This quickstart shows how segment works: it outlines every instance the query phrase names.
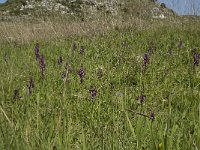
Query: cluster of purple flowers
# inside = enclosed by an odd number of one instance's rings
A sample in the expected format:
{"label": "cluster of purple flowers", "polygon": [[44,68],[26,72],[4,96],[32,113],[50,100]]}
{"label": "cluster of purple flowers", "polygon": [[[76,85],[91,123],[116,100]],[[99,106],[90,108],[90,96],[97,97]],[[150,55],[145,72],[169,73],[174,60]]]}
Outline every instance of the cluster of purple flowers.
{"label": "cluster of purple flowers", "polygon": [[150,112],[149,118],[153,121],[155,120],[155,113],[154,112]]}
{"label": "cluster of purple flowers", "polygon": [[97,91],[96,87],[91,86],[91,87],[89,91],[92,99],[94,99],[97,95]]}
{"label": "cluster of purple flowers", "polygon": [[[35,53],[36,61],[40,62],[39,63],[40,70],[42,77],[43,78],[44,78],[45,72],[45,67],[46,67],[45,63],[45,59],[43,53],[41,56],[39,52],[40,48],[40,47],[38,43],[36,43],[35,48]],[[150,47],[147,52],[146,54],[145,52],[143,59],[144,57],[143,67],[146,68],[150,62],[150,57],[152,53],[153,55],[154,49],[153,47]],[[31,95],[34,88],[35,87],[33,78],[31,76],[28,81],[27,88],[28,86],[28,94]],[[78,73],[80,80],[80,82],[83,83],[85,76],[85,71],[83,67],[83,65],[82,64],[79,70],[78,69]],[[97,89],[95,86],[91,86],[89,90],[90,95],[92,99],[95,99],[97,97],[97,93],[98,93]],[[143,90],[142,92],[137,98],[137,99],[142,106],[146,99],[146,94],[145,96]],[[195,66],[199,65],[199,62],[200,54],[196,53],[194,53],[194,64]],[[141,114],[140,115],[147,117],[153,121],[155,120],[155,116],[154,112],[150,112],[150,114],[149,115]],[[67,78],[68,75],[71,71],[70,65],[66,64],[66,71],[63,78]],[[102,68],[98,68],[97,75],[98,79],[102,78],[103,74],[103,72]],[[13,99],[15,100],[20,98],[18,89],[16,89],[15,91],[14,89],[14,94]],[[60,65],[63,63],[63,59],[61,55],[56,62]],[[72,48],[73,52],[74,51],[78,48],[77,47],[76,43],[73,43]],[[85,50],[84,47],[81,47],[80,50],[80,54],[84,54]],[[110,85],[113,86],[115,85]]]}
{"label": "cluster of purple flowers", "polygon": [[194,52],[193,56],[194,60],[193,64],[194,66],[198,66],[199,65],[199,61],[200,55],[199,53]]}
{"label": "cluster of purple flowers", "polygon": [[81,66],[81,67],[78,72],[78,74],[80,78],[80,81],[82,84],[85,76],[85,72],[82,65]]}
{"label": "cluster of purple flowers", "polygon": [[150,58],[150,57],[148,53],[145,53],[144,56],[144,61],[143,66],[146,67],[147,67],[147,64],[149,64]]}
{"label": "cluster of purple flowers", "polygon": [[146,95],[142,94],[136,98],[138,99],[136,100],[139,100],[141,105],[143,104],[146,98]]}
{"label": "cluster of purple flowers", "polygon": [[150,57],[154,52],[156,48],[154,47],[150,47],[146,50],[148,51],[144,54],[143,59],[143,64],[142,68],[143,72],[144,72],[150,62]]}

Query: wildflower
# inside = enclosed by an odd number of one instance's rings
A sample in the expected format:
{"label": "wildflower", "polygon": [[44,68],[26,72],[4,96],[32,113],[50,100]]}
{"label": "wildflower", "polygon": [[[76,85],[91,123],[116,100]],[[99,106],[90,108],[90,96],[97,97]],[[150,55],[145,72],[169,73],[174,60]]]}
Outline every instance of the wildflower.
{"label": "wildflower", "polygon": [[94,87],[92,85],[89,91],[91,95],[92,99],[94,99],[97,95],[97,89]]}
{"label": "wildflower", "polygon": [[80,71],[79,69],[78,74],[80,78],[81,84],[83,81],[83,79],[85,75],[85,72],[82,66],[81,65]]}
{"label": "wildflower", "polygon": [[150,112],[149,118],[153,121],[155,120],[155,116],[154,112]]}
{"label": "wildflower", "polygon": [[142,71],[143,72],[146,70],[147,66],[148,63],[149,65],[150,57],[149,59],[149,54],[145,53],[143,58],[143,62]]}
{"label": "wildflower", "polygon": [[146,98],[146,95],[142,94],[136,98],[138,99],[136,100],[139,100],[141,105],[143,104]]}
{"label": "wildflower", "polygon": [[58,65],[61,65],[63,61],[62,56],[60,56],[57,61]]}
{"label": "wildflower", "polygon": [[45,61],[43,53],[40,59],[40,68],[42,77],[44,77],[45,65]]}
{"label": "wildflower", "polygon": [[39,50],[39,44],[37,42],[35,46],[35,51],[36,61],[40,59]]}
{"label": "wildflower", "polygon": [[28,92],[30,96],[32,92],[32,90],[34,87],[34,82],[32,77],[30,77],[28,83],[27,88],[28,86]]}
{"label": "wildflower", "polygon": [[149,56],[146,52],[144,55],[144,65],[146,68],[147,64],[149,64],[149,60],[150,60]]}
{"label": "wildflower", "polygon": [[200,54],[196,53],[194,53],[193,56],[194,60],[193,64],[194,66],[198,66],[199,64],[199,62]]}

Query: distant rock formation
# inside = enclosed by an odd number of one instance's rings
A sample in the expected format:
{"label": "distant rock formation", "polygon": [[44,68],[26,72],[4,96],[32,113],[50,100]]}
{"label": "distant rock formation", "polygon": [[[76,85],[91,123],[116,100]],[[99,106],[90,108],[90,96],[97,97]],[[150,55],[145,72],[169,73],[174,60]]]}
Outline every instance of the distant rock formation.
{"label": "distant rock formation", "polygon": [[118,10],[122,3],[121,4],[120,0],[107,0],[103,2],[99,2],[95,0],[28,0],[24,1],[21,1],[21,5],[16,8],[11,12],[16,12],[16,11],[21,14],[23,14],[23,12],[27,12],[27,10],[40,10],[52,12],[58,12],[62,14],[72,14],[79,13],[87,11],[87,12],[94,13],[101,10],[102,11],[113,14],[117,14],[118,12]]}
{"label": "distant rock formation", "polygon": [[104,1],[96,0],[8,0],[6,6],[9,6],[4,9],[1,9],[4,11],[0,11],[0,16],[16,16],[18,17],[23,16],[25,19],[27,16],[34,17],[47,16],[52,14],[71,15],[77,15],[81,17],[84,15],[91,15],[99,13],[105,13],[110,14],[114,16],[126,14],[130,14],[131,16],[138,17],[138,16],[146,18],[163,19],[170,17],[175,15],[175,13],[169,9],[168,9],[164,3],[160,3],[156,0],[148,0],[142,3],[141,3],[137,0],[102,0]]}

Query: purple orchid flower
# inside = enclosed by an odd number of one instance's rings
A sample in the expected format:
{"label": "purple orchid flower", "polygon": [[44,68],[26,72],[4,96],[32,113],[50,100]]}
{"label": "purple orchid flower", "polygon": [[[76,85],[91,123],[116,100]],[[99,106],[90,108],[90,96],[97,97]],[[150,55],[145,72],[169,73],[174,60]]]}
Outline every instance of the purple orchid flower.
{"label": "purple orchid flower", "polygon": [[155,113],[154,112],[150,112],[149,118],[153,121],[155,120]]}
{"label": "purple orchid flower", "polygon": [[143,104],[146,98],[146,95],[142,94],[136,98],[138,99],[136,100],[139,100],[141,105]]}
{"label": "purple orchid flower", "polygon": [[85,72],[83,68],[83,67],[82,65],[78,72],[78,74],[80,78],[81,83],[82,83],[85,76]]}
{"label": "purple orchid flower", "polygon": [[89,91],[91,95],[92,99],[96,98],[97,94],[97,89],[94,87],[92,85]]}

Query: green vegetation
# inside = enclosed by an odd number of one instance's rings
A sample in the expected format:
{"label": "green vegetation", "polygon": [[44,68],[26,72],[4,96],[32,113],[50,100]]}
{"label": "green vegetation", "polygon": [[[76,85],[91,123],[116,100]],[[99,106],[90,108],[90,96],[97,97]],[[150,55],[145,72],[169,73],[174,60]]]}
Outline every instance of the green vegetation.
{"label": "green vegetation", "polygon": [[[36,61],[34,48],[36,44],[31,42],[25,45],[21,45],[5,44],[1,45],[1,90],[0,95],[1,99],[0,112],[0,149],[115,149],[161,149],[166,150],[177,149],[198,149],[200,145],[200,105],[199,101],[200,95],[200,75],[199,77],[200,70],[199,66],[194,65],[194,54],[199,53],[199,38],[200,31],[182,30],[178,30],[168,27],[154,30],[143,31],[127,29],[109,32],[92,36],[73,36],[69,38],[53,42],[39,41],[39,54],[44,56],[45,64],[44,76],[41,74],[42,68],[41,60]],[[82,65],[85,75],[81,84],[78,72],[79,72]],[[149,113],[155,113],[155,119]],[[143,59],[146,52],[148,59]],[[30,86],[33,82],[35,86]],[[97,92],[97,96],[92,92]]]}
{"label": "green vegetation", "polygon": [[[198,150],[200,146],[200,70],[199,62],[200,58],[200,34],[198,17],[190,17],[168,16],[164,20],[152,19],[151,9],[156,5],[149,1],[143,4],[136,1],[127,0],[119,14],[115,16],[108,13],[94,14],[84,14],[81,19],[74,16],[65,17],[61,15],[42,16],[30,18],[24,21],[15,21],[12,17],[5,21],[0,22],[0,75],[1,86],[0,95],[0,150],[9,149],[19,150],[36,149],[59,149],[74,150],[79,149],[92,150],[109,149],[144,150]],[[13,0],[2,6],[0,10],[11,8],[18,4]],[[164,8],[160,10],[165,14],[168,10]],[[73,3],[74,9],[78,7]]]}

